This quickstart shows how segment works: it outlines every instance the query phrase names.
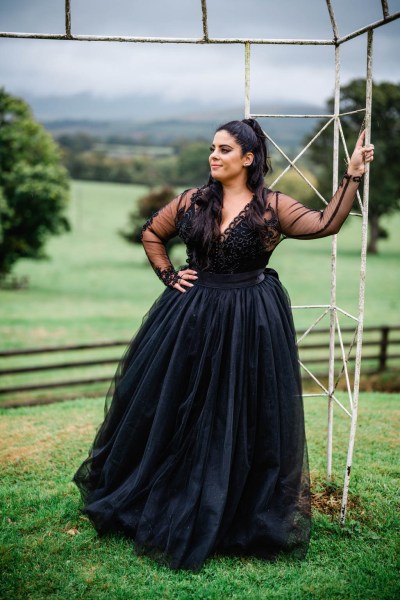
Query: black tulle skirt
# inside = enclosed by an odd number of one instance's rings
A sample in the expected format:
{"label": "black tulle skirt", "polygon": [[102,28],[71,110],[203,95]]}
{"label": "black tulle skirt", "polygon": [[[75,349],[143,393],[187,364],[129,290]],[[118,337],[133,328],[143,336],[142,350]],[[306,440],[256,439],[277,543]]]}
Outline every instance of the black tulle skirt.
{"label": "black tulle skirt", "polygon": [[82,512],[89,517],[99,534],[121,532],[133,539],[136,551],[150,554],[173,568],[200,569],[207,557],[216,554],[252,555],[270,560],[283,553],[302,559],[307,552],[310,530],[310,505],[309,480],[303,409],[294,329],[288,298],[274,270],[229,275],[199,273],[199,281],[184,294],[168,287],[154,303],[122,359],[107,398],[104,419],[98,430],[88,457],[73,476],[84,501]]}

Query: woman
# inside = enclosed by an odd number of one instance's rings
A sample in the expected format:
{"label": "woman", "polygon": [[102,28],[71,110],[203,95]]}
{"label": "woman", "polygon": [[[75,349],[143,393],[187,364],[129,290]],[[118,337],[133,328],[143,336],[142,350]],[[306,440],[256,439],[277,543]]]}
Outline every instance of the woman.
{"label": "woman", "polygon": [[[209,181],[203,188],[186,191],[153,216],[143,227],[143,245],[153,267],[167,288],[150,310],[121,362],[106,403],[105,419],[98,431],[88,457],[74,476],[85,503],[84,510],[100,534],[119,530],[134,539],[136,550],[147,552],[175,568],[198,570],[211,554],[251,555],[271,559],[282,553],[304,558],[308,547],[310,527],[310,494],[302,399],[294,329],[288,299],[275,271],[266,267],[271,254],[283,235],[303,239],[312,239],[337,233],[349,213],[366,164],[373,159],[373,145],[363,146],[365,131],[361,134],[339,188],[324,211],[310,210],[286,195],[264,188],[264,177],[268,171],[266,139],[256,120],[247,119],[225,124],[217,129],[211,148]],[[186,242],[188,266],[176,272],[166,253],[165,242],[177,233]]]}

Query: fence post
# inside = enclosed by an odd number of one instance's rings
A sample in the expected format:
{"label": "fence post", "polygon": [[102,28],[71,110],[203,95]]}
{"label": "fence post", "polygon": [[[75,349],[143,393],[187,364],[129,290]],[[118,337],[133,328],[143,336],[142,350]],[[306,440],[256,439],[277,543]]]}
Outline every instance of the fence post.
{"label": "fence post", "polygon": [[387,353],[389,333],[389,327],[381,327],[381,336],[379,352],[379,362],[378,371],[381,372],[386,369]]}

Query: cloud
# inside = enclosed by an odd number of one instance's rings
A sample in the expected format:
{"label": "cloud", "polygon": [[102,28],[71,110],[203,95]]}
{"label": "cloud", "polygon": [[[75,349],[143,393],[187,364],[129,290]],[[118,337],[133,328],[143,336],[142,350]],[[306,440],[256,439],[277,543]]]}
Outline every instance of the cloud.
{"label": "cloud", "polygon": [[[0,51],[5,59],[0,67],[0,81],[10,92],[42,96],[88,93],[108,98],[132,94],[140,95],[157,94],[169,100],[196,99],[204,102],[231,105],[243,102],[244,86],[244,49],[242,45],[134,44],[1,39]],[[201,36],[200,0],[148,0],[144,3],[133,0],[72,0],[72,23],[74,33],[89,34],[167,36]],[[320,0],[310,0],[306,2],[258,0],[208,0],[209,27],[210,35],[227,36],[331,38],[332,32],[326,5]],[[252,47],[252,100],[288,98],[321,104],[333,91],[333,48],[317,46],[272,46]],[[10,30],[59,32],[63,30],[63,0],[41,0],[34,3],[29,0],[2,0],[0,8],[1,28]],[[400,30],[400,20],[377,30],[375,34],[375,79],[399,81],[399,72],[396,49]],[[381,2],[376,0],[366,3],[362,0],[333,0],[341,34],[381,18]],[[365,57],[366,35],[342,46],[342,83],[365,73]]]}
{"label": "cloud", "polygon": [[109,97],[132,93],[158,93],[170,99],[181,97],[186,98],[197,96],[201,98],[224,97],[238,87],[243,88],[243,62],[241,48],[235,47],[198,46],[189,48],[183,45],[163,46],[162,51],[155,45],[144,45],[45,41],[7,40],[8,65],[2,67],[2,79],[12,81],[14,88],[20,90],[24,88],[37,95],[43,94],[44,90],[55,95],[73,94],[88,91],[98,95]]}

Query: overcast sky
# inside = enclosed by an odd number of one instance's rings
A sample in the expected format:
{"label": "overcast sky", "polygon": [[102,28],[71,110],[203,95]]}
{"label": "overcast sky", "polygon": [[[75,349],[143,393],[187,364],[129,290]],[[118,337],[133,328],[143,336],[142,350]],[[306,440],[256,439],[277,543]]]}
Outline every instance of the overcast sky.
{"label": "overcast sky", "polygon": [[[0,43],[0,84],[12,93],[42,96],[87,93],[110,98],[135,94],[157,94],[169,100],[199,100],[208,105],[236,105],[243,102],[244,86],[244,49],[242,45],[180,45],[104,43],[2,39]],[[72,31],[76,34],[198,37],[202,35],[201,0],[72,0]],[[209,35],[218,37],[332,38],[332,32],[325,0],[208,0]],[[321,105],[332,93],[334,72],[333,66],[334,52],[332,47],[269,46],[252,46],[252,99],[258,102],[286,100],[305,101]],[[64,25],[64,0],[0,0],[0,31],[13,31],[62,33]],[[400,19],[376,30],[374,46],[374,80],[399,82]],[[381,0],[333,0],[340,36],[382,18]],[[342,83],[365,74],[366,34],[342,46]],[[392,12],[400,10],[400,0],[388,0]]]}

